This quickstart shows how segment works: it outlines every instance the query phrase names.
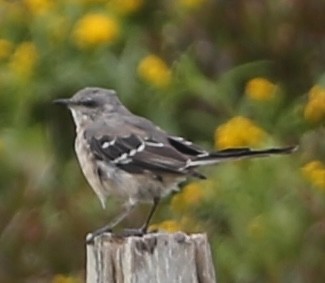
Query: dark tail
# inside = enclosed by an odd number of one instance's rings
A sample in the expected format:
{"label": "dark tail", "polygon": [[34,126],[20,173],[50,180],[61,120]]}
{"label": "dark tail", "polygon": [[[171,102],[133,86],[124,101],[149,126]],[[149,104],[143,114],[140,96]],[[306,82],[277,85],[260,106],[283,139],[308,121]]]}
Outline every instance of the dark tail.
{"label": "dark tail", "polygon": [[231,148],[219,151],[212,152],[208,155],[200,157],[194,159],[189,163],[187,167],[194,167],[199,166],[210,165],[230,160],[242,159],[247,158],[263,157],[271,155],[290,154],[297,150],[298,146],[288,146],[290,147],[276,148],[272,148],[260,150],[252,150],[248,148]]}

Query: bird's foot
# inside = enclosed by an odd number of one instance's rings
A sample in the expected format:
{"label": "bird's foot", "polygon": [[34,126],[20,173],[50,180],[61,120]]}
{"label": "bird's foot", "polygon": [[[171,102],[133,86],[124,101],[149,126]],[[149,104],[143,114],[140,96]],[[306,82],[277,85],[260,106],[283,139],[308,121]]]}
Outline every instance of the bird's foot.
{"label": "bird's foot", "polygon": [[148,231],[146,227],[136,228],[128,228],[124,229],[120,232],[113,232],[111,228],[103,227],[93,232],[88,234],[86,237],[86,244],[89,245],[94,244],[94,242],[95,238],[105,233],[111,233],[114,235],[112,236],[123,237],[133,237],[131,236],[137,237],[141,237],[148,233],[155,233],[158,231],[156,230]]}
{"label": "bird's foot", "polygon": [[109,227],[103,227],[99,229],[98,229],[91,233],[88,233],[86,237],[86,243],[87,245],[94,244],[94,241],[96,237],[105,233],[112,233],[112,229]]}
{"label": "bird's foot", "polygon": [[135,236],[141,237],[147,234],[157,233],[158,231],[157,229],[151,230],[148,231],[147,227],[142,227],[138,228],[128,228],[123,230],[122,233],[118,234],[124,237],[128,237]]}
{"label": "bird's foot", "polygon": [[120,235],[124,237],[130,237],[132,236],[141,237],[147,233],[147,229],[141,228],[137,228],[139,229],[135,228],[134,229],[132,228],[126,228],[128,229],[123,229],[123,230]]}

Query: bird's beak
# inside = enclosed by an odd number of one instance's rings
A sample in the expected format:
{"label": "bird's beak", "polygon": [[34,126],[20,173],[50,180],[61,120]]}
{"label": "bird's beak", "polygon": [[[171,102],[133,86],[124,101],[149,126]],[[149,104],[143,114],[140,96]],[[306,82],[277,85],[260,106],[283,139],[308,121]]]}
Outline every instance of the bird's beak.
{"label": "bird's beak", "polygon": [[70,99],[57,99],[52,101],[54,102],[52,103],[64,105],[68,106],[72,104],[74,102]]}

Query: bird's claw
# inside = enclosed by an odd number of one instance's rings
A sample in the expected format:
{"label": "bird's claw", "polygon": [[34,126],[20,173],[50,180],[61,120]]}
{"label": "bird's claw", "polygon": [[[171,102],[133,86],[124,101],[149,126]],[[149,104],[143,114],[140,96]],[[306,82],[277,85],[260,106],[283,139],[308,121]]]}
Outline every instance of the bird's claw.
{"label": "bird's claw", "polygon": [[89,245],[94,244],[94,242],[95,238],[105,233],[112,233],[112,229],[108,228],[104,228],[106,229],[99,229],[91,233],[88,233],[86,237],[86,244]]}
{"label": "bird's claw", "polygon": [[133,237],[131,236],[137,237],[141,237],[148,233],[154,233],[158,231],[156,230],[150,231],[148,232],[146,228],[142,227],[140,228],[127,228],[122,230],[122,232],[113,232],[112,229],[99,229],[93,232],[94,233],[89,233],[86,237],[86,243],[87,245],[91,245],[95,243],[94,242],[95,238],[106,232],[112,233],[113,236],[122,237]]}
{"label": "bird's claw", "polygon": [[127,228],[129,229],[124,229],[121,234],[121,236],[126,237],[136,236],[137,237],[141,237],[145,234],[147,233],[146,229],[141,228],[137,229]]}

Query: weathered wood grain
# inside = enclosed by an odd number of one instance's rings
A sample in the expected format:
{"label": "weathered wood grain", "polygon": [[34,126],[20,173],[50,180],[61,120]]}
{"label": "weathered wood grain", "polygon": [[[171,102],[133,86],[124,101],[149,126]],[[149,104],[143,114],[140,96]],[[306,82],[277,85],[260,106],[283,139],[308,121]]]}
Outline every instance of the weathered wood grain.
{"label": "weathered wood grain", "polygon": [[105,234],[96,238],[93,244],[87,246],[87,283],[163,283],[214,283],[216,282],[209,244],[205,234],[198,234],[188,235],[181,233],[168,234],[162,233],[154,233],[139,237],[119,237],[109,234]]}

